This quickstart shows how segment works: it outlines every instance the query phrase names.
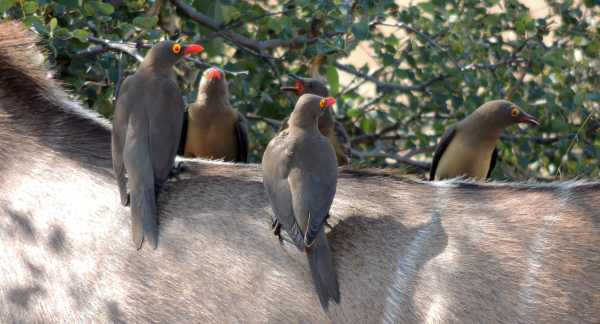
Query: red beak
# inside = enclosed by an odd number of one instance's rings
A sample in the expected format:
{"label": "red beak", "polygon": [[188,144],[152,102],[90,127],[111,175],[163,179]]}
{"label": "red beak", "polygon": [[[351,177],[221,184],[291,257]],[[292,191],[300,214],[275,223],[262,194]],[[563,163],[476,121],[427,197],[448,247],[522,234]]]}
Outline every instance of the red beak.
{"label": "red beak", "polygon": [[188,56],[187,55],[199,53],[203,51],[204,51],[204,47],[198,44],[190,44],[185,47],[184,54],[184,55]]}
{"label": "red beak", "polygon": [[532,116],[524,112],[521,112],[521,115],[518,120],[521,123],[527,123],[532,125],[539,126],[540,125],[539,121]]}
{"label": "red beak", "polygon": [[325,107],[324,105],[323,109],[329,107],[330,107],[336,103],[336,99],[332,97],[328,97],[324,99],[325,101]]}
{"label": "red beak", "polygon": [[222,76],[222,73],[216,68],[210,68],[207,73],[207,76],[208,80],[212,80],[214,79],[221,80]]}
{"label": "red beak", "polygon": [[286,86],[280,88],[281,90],[286,91],[294,91],[300,96],[304,91],[304,83],[301,81],[296,79],[294,87]]}

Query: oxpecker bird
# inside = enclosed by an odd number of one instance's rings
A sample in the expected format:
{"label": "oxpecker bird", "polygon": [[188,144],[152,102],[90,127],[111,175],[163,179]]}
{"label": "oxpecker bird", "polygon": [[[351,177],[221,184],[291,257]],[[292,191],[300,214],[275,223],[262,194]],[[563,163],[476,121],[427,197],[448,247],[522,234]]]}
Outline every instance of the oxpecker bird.
{"label": "oxpecker bird", "polygon": [[116,175],[122,204],[126,205],[130,204],[132,219],[131,230],[134,244],[139,250],[145,238],[152,247],[157,248],[158,232],[158,220],[156,199],[161,187],[167,179],[173,166],[181,133],[184,110],[184,104],[172,67],[182,56],[202,52],[204,47],[196,44],[184,45],[171,41],[164,41],[155,45],[148,53],[135,73],[124,80],[120,89],[116,104],[113,122],[112,143],[113,168]]}
{"label": "oxpecker bird", "polygon": [[211,159],[222,159],[226,161],[241,162],[248,163],[248,133],[246,119],[237,111],[232,108],[229,98],[228,84],[224,72],[214,66],[204,71],[199,87],[197,100],[188,107],[182,140],[180,154],[186,157],[199,157]]}
{"label": "oxpecker bird", "polygon": [[515,104],[505,100],[496,100],[485,103],[460,122],[446,130],[434,154],[430,175],[430,180],[441,180],[461,176],[465,176],[477,179],[484,179],[489,177],[496,163],[497,155],[496,145],[502,132],[506,127],[519,123],[528,123],[534,125],[539,125],[538,121]]}
{"label": "oxpecker bird", "polygon": [[[344,128],[339,122],[335,121],[331,108],[327,108],[322,114],[319,119],[318,128],[323,135],[328,138],[334,148],[338,162],[340,166],[349,164],[351,155],[350,146],[350,140],[348,135]],[[281,87],[281,90],[294,92],[299,96],[308,93],[324,97],[328,96],[328,90],[324,82],[315,78],[305,78],[290,74],[290,77],[295,80],[294,86],[287,86]],[[282,122],[281,131],[288,127],[287,119]]]}
{"label": "oxpecker bird", "polygon": [[299,99],[289,119],[289,126],[269,142],[263,157],[263,182],[274,213],[274,226],[276,234],[280,235],[281,227],[286,231],[300,250],[305,250],[318,296],[323,308],[327,310],[329,299],[339,303],[340,297],[337,276],[333,266],[332,254],[324,230],[324,224],[329,215],[329,211],[335,195],[337,178],[337,163],[334,149],[328,139],[319,132],[317,124],[320,114],[335,103],[335,99],[331,97],[326,98],[311,94],[304,94]]}

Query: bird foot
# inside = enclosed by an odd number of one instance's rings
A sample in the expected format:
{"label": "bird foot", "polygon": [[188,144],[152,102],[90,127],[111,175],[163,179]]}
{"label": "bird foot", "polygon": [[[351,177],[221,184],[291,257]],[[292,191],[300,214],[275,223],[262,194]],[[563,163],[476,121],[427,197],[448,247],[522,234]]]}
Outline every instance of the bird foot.
{"label": "bird foot", "polygon": [[272,227],[274,235],[277,236],[279,241],[282,245],[286,242],[293,245],[296,245],[293,241],[285,237],[281,232],[281,225],[277,219],[273,219],[272,223]]}
{"label": "bird foot", "polygon": [[183,163],[184,162],[177,162],[170,171],[169,176],[169,178],[176,177],[180,174],[186,170],[186,168]]}
{"label": "bird foot", "polygon": [[125,193],[120,197],[121,201],[121,204],[126,207],[130,205],[130,195],[129,193]]}

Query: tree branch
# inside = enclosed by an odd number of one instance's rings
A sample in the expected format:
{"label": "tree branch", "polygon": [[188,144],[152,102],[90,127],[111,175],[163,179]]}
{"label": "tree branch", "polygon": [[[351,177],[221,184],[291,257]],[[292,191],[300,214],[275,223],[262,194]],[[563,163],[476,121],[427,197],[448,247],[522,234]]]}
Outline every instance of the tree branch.
{"label": "tree branch", "polygon": [[247,113],[245,116],[247,119],[252,120],[264,121],[272,127],[277,130],[281,127],[282,122],[277,120],[266,117],[260,116],[254,113]]}
{"label": "tree branch", "polygon": [[[143,62],[143,56],[139,53],[137,44],[131,43],[124,43],[114,42],[92,36],[88,36],[88,40],[93,43],[102,45],[106,49],[118,51],[129,55],[135,58],[139,62]],[[88,55],[92,53],[97,53],[94,55],[104,52],[99,50],[98,48],[94,48],[78,53],[78,55]]]}
{"label": "tree branch", "polygon": [[193,7],[182,0],[171,0],[172,3],[185,15],[203,26],[215,31],[235,44],[243,47],[251,49],[259,53],[263,53],[264,51],[281,47],[291,47],[300,46],[317,41],[318,37],[311,38],[304,36],[298,36],[291,39],[273,39],[261,41],[244,36],[223,28],[224,26],[214,20],[210,17],[200,12],[196,11]]}
{"label": "tree branch", "polygon": [[[140,48],[152,48],[152,44],[137,43],[115,42],[93,36],[89,36],[88,39],[91,43],[101,44],[101,46],[90,47],[75,54],[79,57],[86,57],[95,56],[110,51],[115,51],[127,54],[135,58],[140,64],[143,60],[143,57],[138,50]],[[209,63],[193,57],[184,57],[185,60],[193,63],[197,66],[207,68],[214,66]],[[243,75],[249,75],[249,70],[235,71],[228,70],[220,68],[225,72],[234,76]]]}
{"label": "tree branch", "polygon": [[427,81],[418,84],[406,86],[400,84],[384,82],[379,80],[375,77],[371,75],[356,70],[353,66],[341,64],[335,61],[334,66],[341,70],[346,72],[360,77],[375,84],[378,90],[385,93],[394,91],[403,92],[419,91],[423,91],[432,84],[439,81],[443,80],[447,77],[444,75],[439,75]]}
{"label": "tree branch", "polygon": [[530,137],[525,137],[513,135],[501,135],[501,140],[510,141],[525,140],[537,143],[538,144],[546,145],[547,144],[551,144],[561,140],[562,139],[567,138],[567,136],[544,137],[540,136]]}

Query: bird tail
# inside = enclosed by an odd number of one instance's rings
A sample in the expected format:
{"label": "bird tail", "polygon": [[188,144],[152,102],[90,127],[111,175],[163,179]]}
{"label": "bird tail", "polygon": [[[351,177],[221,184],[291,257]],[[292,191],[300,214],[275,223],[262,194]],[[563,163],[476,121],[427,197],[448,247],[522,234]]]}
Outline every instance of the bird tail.
{"label": "bird tail", "polygon": [[338,303],[340,302],[340,295],[337,277],[333,264],[332,254],[323,228],[322,227],[314,243],[311,247],[306,247],[307,256],[313,280],[319,299],[323,309],[327,310],[329,299],[331,299]]}
{"label": "bird tail", "polygon": [[155,189],[150,189],[148,190],[132,190],[130,194],[131,199],[132,233],[133,241],[137,249],[141,248],[144,239],[155,249],[157,248],[158,234],[158,223]]}

